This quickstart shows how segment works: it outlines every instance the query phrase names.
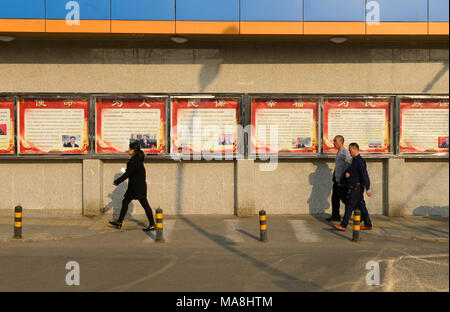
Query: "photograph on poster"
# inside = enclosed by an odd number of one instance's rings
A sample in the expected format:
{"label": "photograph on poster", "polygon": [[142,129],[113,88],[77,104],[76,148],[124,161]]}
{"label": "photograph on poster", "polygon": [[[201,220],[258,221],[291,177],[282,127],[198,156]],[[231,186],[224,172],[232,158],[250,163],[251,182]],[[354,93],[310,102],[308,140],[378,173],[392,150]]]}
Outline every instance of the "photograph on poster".
{"label": "photograph on poster", "polygon": [[7,125],[5,124],[0,124],[0,135],[7,135]]}
{"label": "photograph on poster", "polygon": [[377,149],[382,148],[383,144],[382,145],[382,141],[378,140],[368,140],[368,148],[371,149]]}
{"label": "photograph on poster", "polygon": [[447,136],[440,136],[438,139],[438,144],[440,148],[449,148],[449,137]]}
{"label": "photograph on poster", "polygon": [[310,148],[311,144],[311,137],[296,137],[292,139],[293,144],[292,147],[293,149]]}
{"label": "photograph on poster", "polygon": [[220,134],[219,137],[218,144],[221,145],[232,145],[234,144],[233,135],[231,134]]}
{"label": "photograph on poster", "polygon": [[152,149],[156,148],[157,144],[157,134],[151,134],[153,135],[147,134],[132,134],[130,139],[129,142],[131,143],[136,142],[140,143],[141,149]]}
{"label": "photograph on poster", "polygon": [[62,137],[63,147],[70,148],[78,148],[81,140],[81,137],[78,135],[63,135]]}

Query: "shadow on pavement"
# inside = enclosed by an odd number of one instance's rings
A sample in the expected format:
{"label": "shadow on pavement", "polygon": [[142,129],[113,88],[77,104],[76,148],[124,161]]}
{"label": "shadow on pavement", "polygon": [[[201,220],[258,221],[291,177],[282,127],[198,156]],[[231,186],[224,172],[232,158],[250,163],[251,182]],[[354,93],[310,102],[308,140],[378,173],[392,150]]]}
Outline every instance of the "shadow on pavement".
{"label": "shadow on pavement", "polygon": [[[221,247],[252,263],[256,267],[261,270],[273,276],[279,278],[283,279],[276,283],[281,287],[287,291],[299,291],[299,289],[310,289],[319,290],[322,288],[318,285],[313,283],[300,280],[293,276],[278,269],[274,268],[259,260],[247,254],[242,251],[235,248],[226,243],[227,240],[226,237],[219,235],[210,233],[199,226],[186,217],[182,216],[180,219],[187,223],[190,226],[204,236]],[[250,234],[252,237],[254,236]]]}

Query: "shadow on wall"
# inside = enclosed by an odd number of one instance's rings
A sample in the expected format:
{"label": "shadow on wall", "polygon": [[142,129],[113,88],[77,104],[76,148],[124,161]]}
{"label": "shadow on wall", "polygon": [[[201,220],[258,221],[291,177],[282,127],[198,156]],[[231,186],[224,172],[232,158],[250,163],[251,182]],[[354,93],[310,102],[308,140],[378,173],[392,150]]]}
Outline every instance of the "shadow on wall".
{"label": "shadow on wall", "polygon": [[419,207],[414,209],[413,211],[413,215],[418,216],[449,216],[449,206],[421,206]]}
{"label": "shadow on wall", "polygon": [[434,86],[449,70],[449,63],[447,62],[448,63],[443,63],[443,67],[427,85],[423,91],[425,93],[430,91]]}
{"label": "shadow on wall", "polygon": [[204,92],[207,88],[217,77],[220,71],[220,67],[222,63],[223,59],[219,58],[215,59],[210,59],[204,62],[199,74],[199,78],[200,92]]}
{"label": "shadow on wall", "polygon": [[309,175],[309,182],[312,187],[311,195],[308,200],[309,208],[309,215],[325,214],[325,210],[329,209],[330,205],[328,201],[332,188],[332,169],[324,162],[314,163],[317,167],[315,171]]}
{"label": "shadow on wall", "polygon": [[[113,211],[113,219],[115,220],[119,217],[122,204],[122,201],[124,197],[124,195],[128,187],[128,183],[125,181],[115,187],[114,191],[110,194],[107,196],[112,200],[102,209],[102,213],[106,213],[108,211],[112,209]],[[130,203],[130,205],[125,218],[130,217],[134,210],[134,206],[133,203]],[[114,176],[114,180],[118,179],[122,174],[119,173]]]}
{"label": "shadow on wall", "polygon": [[[220,50],[208,50],[212,53],[209,55],[203,55],[204,58],[202,67],[199,74],[199,78],[200,92],[204,92],[207,88],[216,78],[220,72],[220,68],[224,61],[224,58],[220,54]],[[223,34],[237,35],[239,31],[236,27],[232,26],[227,28],[223,32]]]}

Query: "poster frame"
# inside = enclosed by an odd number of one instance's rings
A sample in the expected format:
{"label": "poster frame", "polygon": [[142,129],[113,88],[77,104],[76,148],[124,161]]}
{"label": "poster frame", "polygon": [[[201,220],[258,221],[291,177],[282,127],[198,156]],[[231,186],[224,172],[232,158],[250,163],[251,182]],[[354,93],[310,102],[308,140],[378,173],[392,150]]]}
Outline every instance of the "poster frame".
{"label": "poster frame", "polygon": [[[90,94],[82,93],[28,93],[24,94],[18,93],[16,95],[15,109],[16,125],[15,133],[16,141],[16,156],[23,158],[31,158],[36,157],[44,159],[46,158],[55,159],[79,159],[91,155],[91,150],[92,148],[90,140],[91,126],[90,127],[91,120],[90,111],[91,107]],[[88,153],[71,153],[67,154],[63,153],[21,153],[20,148],[20,98],[29,99],[57,99],[80,98],[86,99],[88,103],[88,123],[87,121],[88,129]]]}
{"label": "poster frame", "polygon": [[[173,99],[178,98],[196,98],[213,99],[230,98],[234,98],[239,99],[239,103],[237,107],[238,111],[238,117],[239,119],[237,125],[245,127],[245,93],[216,93],[212,94],[208,93],[174,93],[169,95],[169,104],[170,108],[169,112],[170,116],[168,124],[169,126],[168,134],[170,142],[169,147],[169,155],[173,156],[178,154],[176,153],[172,153],[172,129],[173,119],[172,121],[173,113]],[[214,158],[212,161],[233,161],[237,159],[242,159],[244,158],[246,146],[245,135],[244,136],[244,146],[242,146],[238,143],[236,147],[236,153],[231,154],[234,157],[227,157],[223,154],[223,159],[219,160]],[[202,154],[194,153],[190,153],[188,157],[192,157],[191,161],[194,160],[205,160]],[[240,142],[240,138],[238,136],[238,142]]]}
{"label": "poster frame", "polygon": [[430,152],[428,153],[424,152],[412,153],[408,153],[400,152],[400,116],[401,112],[400,108],[400,104],[403,99],[428,99],[439,100],[444,99],[449,100],[449,95],[419,95],[404,94],[396,96],[396,110],[395,114],[396,120],[396,134],[395,132],[396,140],[396,154],[404,158],[449,158],[449,152],[439,153],[434,153]]}
{"label": "poster frame", "polygon": [[257,153],[253,152],[251,144],[252,140],[252,136],[251,132],[248,136],[248,139],[246,143],[246,149],[249,153],[246,156],[256,160],[260,157],[263,159],[269,159],[276,154],[279,159],[294,159],[315,158],[321,155],[321,147],[320,145],[321,141],[319,137],[320,133],[321,125],[322,120],[321,119],[320,107],[322,96],[318,95],[310,94],[311,95],[303,94],[275,94],[277,93],[269,94],[261,94],[254,93],[248,94],[247,101],[247,106],[248,110],[247,117],[247,125],[252,125],[252,100],[255,98],[272,99],[270,98],[289,99],[317,99],[316,113],[317,115],[317,123],[316,132],[318,148],[316,153],[291,153],[287,152],[271,153]]}
{"label": "poster frame", "polygon": [[17,137],[17,113],[16,109],[18,102],[18,97],[15,95],[0,94],[0,98],[8,98],[12,99],[13,105],[13,115],[14,125],[13,129],[14,133],[13,134],[14,152],[12,153],[0,153],[0,157],[12,157],[17,156],[18,152]]}
{"label": "poster frame", "polygon": [[92,116],[91,120],[92,124],[92,154],[97,156],[117,159],[129,158],[129,155],[125,153],[98,153],[97,150],[97,101],[98,98],[119,99],[127,99],[150,98],[160,98],[164,99],[165,103],[165,131],[164,138],[166,142],[166,153],[146,153],[146,157],[151,159],[156,158],[163,158],[169,155],[170,151],[170,146],[168,141],[170,138],[168,131],[170,130],[168,123],[168,114],[170,114],[169,105],[169,96],[166,94],[151,94],[147,93],[141,94],[127,94],[123,93],[113,94],[109,93],[107,94],[95,94],[91,95],[91,112]]}
{"label": "poster frame", "polygon": [[[321,146],[322,150],[321,151],[322,155],[335,155],[335,153],[323,153],[323,138],[324,134],[323,125],[324,105],[326,99],[352,99],[354,100],[359,99],[363,100],[378,99],[389,99],[390,102],[389,107],[389,130],[390,148],[390,152],[374,152],[370,153],[366,152],[361,152],[361,154],[367,158],[372,158],[372,156],[379,156],[374,158],[380,158],[387,157],[395,155],[398,140],[394,139],[394,127],[396,127],[396,124],[393,119],[395,115],[394,112],[396,104],[395,96],[391,95],[366,95],[362,96],[358,95],[338,95],[334,96],[330,95],[322,96],[321,111],[322,118],[321,127],[321,138],[322,142]],[[352,142],[346,142],[347,144]]]}
{"label": "poster frame", "polygon": [[[449,93],[426,94],[402,93],[369,93],[365,94],[327,93],[252,93],[246,92],[224,93],[186,93],[178,92],[126,93],[88,92],[17,92],[1,92],[0,96],[15,98],[15,105],[14,109],[15,117],[15,154],[0,154],[0,160],[56,160],[79,161],[86,159],[96,159],[109,161],[129,159],[129,155],[117,154],[95,154],[95,101],[92,99],[96,96],[119,96],[130,97],[134,96],[139,97],[149,94],[153,96],[168,98],[166,108],[167,112],[171,116],[170,97],[175,96],[203,96],[207,95],[219,97],[241,97],[239,117],[239,122],[243,128],[251,123],[251,97],[296,97],[301,96],[309,98],[314,97],[320,97],[318,134],[319,154],[291,155],[278,155],[278,160],[315,159],[327,159],[331,160],[335,158],[335,154],[324,154],[322,150],[323,124],[322,126],[323,104],[324,98],[385,98],[390,97],[394,98],[393,110],[391,108],[391,147],[391,153],[385,154],[378,153],[374,154],[366,154],[364,158],[377,159],[387,159],[391,158],[408,159],[448,159],[450,154],[446,153],[437,155],[430,153],[399,153],[399,105],[400,99],[405,97],[412,98],[449,99]],[[85,97],[89,99],[89,154],[19,154],[18,147],[19,118],[18,114],[19,97],[44,98],[50,98]],[[237,146],[244,151],[234,155],[234,160],[248,158],[248,144],[251,138],[244,135],[244,146]],[[148,154],[146,158],[156,160],[174,162],[170,154]],[[166,118],[166,138],[168,151],[171,151],[170,130],[170,118],[168,114]],[[215,162],[230,161],[226,160],[211,160]]]}

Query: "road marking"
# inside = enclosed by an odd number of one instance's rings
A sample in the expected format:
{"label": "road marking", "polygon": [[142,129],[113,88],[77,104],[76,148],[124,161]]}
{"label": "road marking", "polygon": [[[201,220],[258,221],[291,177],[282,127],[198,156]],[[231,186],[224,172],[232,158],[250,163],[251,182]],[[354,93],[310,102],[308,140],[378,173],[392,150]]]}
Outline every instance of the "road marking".
{"label": "road marking", "polygon": [[171,258],[170,262],[160,269],[136,280],[127,284],[122,285],[114,288],[109,291],[119,292],[122,292],[136,285],[153,278],[158,275],[165,272],[166,271],[176,264],[178,257],[176,256],[172,256],[169,258]]}
{"label": "road marking", "polygon": [[297,241],[302,242],[318,242],[320,241],[320,237],[311,230],[310,228],[307,224],[306,220],[288,220],[292,227],[293,227]]}
{"label": "road marking", "polygon": [[172,234],[175,227],[176,220],[165,220],[163,224],[164,228],[163,233],[163,237],[165,240],[166,241],[170,241],[172,238]]}
{"label": "road marking", "polygon": [[238,232],[239,224],[239,220],[223,220],[225,221],[226,231],[226,239],[234,243],[239,243],[244,241],[241,234]]}

